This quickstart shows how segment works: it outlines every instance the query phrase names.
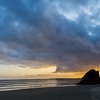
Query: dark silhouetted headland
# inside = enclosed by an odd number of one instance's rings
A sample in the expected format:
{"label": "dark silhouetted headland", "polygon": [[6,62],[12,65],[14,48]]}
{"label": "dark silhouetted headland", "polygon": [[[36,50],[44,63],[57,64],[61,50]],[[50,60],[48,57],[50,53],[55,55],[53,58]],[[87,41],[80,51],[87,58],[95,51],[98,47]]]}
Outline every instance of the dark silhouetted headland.
{"label": "dark silhouetted headland", "polygon": [[99,71],[97,71],[93,69],[90,70],[83,76],[81,80],[78,84],[88,84],[86,85],[91,84],[100,84],[100,82]]}

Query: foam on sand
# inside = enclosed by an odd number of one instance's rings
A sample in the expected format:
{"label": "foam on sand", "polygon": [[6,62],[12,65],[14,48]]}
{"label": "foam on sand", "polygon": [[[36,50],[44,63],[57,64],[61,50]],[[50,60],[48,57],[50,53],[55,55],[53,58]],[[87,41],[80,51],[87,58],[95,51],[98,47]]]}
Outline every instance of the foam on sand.
{"label": "foam on sand", "polygon": [[100,87],[95,87],[91,89],[92,93],[92,98],[94,98],[96,100],[100,100]]}

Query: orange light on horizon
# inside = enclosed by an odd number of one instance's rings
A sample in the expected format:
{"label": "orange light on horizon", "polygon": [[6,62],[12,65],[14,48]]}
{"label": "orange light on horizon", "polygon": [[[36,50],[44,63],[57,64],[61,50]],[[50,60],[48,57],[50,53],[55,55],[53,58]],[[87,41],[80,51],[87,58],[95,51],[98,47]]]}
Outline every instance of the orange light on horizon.
{"label": "orange light on horizon", "polygon": [[96,68],[92,67],[90,68],[90,67],[87,69],[83,69],[86,71],[72,72],[58,72],[60,73],[56,72],[56,68],[58,68],[54,65],[41,66],[41,67],[35,69],[30,67],[24,67],[26,68],[12,65],[11,66],[9,65],[0,65],[0,78],[4,78],[2,77],[6,78],[4,77],[11,78],[79,78],[83,77],[84,74],[90,69],[92,69],[99,70],[100,68],[98,67],[94,67]]}

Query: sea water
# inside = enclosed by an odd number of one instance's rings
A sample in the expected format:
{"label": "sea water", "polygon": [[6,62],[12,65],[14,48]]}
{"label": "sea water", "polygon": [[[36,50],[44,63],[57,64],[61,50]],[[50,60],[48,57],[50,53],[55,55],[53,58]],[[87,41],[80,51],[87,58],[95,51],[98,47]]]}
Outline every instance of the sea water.
{"label": "sea water", "polygon": [[22,79],[18,80],[0,80],[0,91],[4,91],[17,90],[23,89],[34,88],[39,88],[48,87],[52,87],[67,86],[75,86],[76,84],[77,83],[81,80],[79,79]]}

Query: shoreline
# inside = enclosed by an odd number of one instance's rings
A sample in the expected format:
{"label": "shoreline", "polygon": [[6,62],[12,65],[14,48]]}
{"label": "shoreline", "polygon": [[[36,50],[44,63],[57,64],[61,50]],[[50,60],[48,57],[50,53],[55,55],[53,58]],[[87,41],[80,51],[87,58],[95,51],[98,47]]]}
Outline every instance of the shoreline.
{"label": "shoreline", "polygon": [[92,93],[91,89],[99,86],[97,85],[76,85],[78,86],[73,86],[57,87],[49,87],[41,88],[25,89],[20,90],[4,91],[0,91],[0,99],[3,100],[66,100],[64,99],[69,100],[93,100]]}

